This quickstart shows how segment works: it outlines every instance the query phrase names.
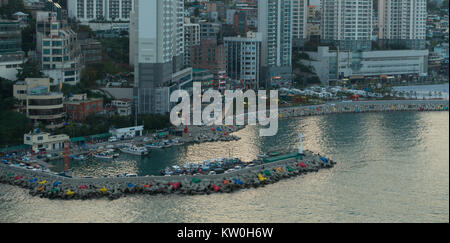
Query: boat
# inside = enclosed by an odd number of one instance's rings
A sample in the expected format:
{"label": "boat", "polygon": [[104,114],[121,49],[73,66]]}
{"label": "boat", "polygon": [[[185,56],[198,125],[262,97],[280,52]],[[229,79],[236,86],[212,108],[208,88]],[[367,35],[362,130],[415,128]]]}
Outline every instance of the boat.
{"label": "boat", "polygon": [[265,154],[261,154],[257,156],[259,157],[257,158],[262,159],[270,157],[268,155],[264,153]]}
{"label": "boat", "polygon": [[86,160],[86,157],[83,155],[77,155],[79,156],[75,155],[71,157],[73,158],[72,159],[80,161]]}
{"label": "boat", "polygon": [[175,146],[179,146],[184,145],[184,142],[180,142],[179,140],[175,139],[174,140],[170,140],[172,141],[172,145]]}
{"label": "boat", "polygon": [[107,153],[103,152],[95,154],[93,154],[93,157],[99,159],[112,159],[114,158],[113,155],[111,155]]}
{"label": "boat", "polygon": [[154,149],[162,149],[163,147],[163,145],[161,145],[158,143],[152,143],[154,144],[149,144],[143,145],[147,148]]}
{"label": "boat", "polygon": [[144,147],[139,147],[132,145],[134,146],[131,146],[120,148],[120,151],[124,153],[135,155],[137,155],[141,156],[149,154],[149,151]]}

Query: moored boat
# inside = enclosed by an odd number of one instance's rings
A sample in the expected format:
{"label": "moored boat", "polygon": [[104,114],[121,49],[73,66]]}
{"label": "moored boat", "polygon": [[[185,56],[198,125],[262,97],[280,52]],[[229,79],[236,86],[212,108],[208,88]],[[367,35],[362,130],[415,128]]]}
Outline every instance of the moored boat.
{"label": "moored boat", "polygon": [[141,156],[149,154],[149,151],[144,147],[139,147],[132,145],[133,146],[129,146],[121,148],[120,149],[121,152],[129,154]]}

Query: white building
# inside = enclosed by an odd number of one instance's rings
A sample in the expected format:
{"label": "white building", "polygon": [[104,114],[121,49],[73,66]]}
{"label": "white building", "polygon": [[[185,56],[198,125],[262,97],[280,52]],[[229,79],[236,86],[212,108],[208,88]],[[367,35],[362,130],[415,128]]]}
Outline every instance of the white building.
{"label": "white building", "polygon": [[33,151],[38,151],[42,150],[47,151],[58,151],[64,149],[64,144],[70,140],[69,136],[64,134],[58,135],[52,135],[48,133],[42,132],[42,133],[38,131],[34,131],[29,133],[30,134],[24,134],[24,143],[25,145],[29,145],[31,146]]}
{"label": "white building", "polygon": [[18,53],[13,53],[1,54],[0,52],[0,77],[3,78],[14,81],[17,80],[17,75],[22,66],[25,62],[24,52],[16,52]]}
{"label": "white building", "polygon": [[329,81],[345,78],[350,78],[359,77],[357,78],[374,77],[384,75],[407,75],[426,76],[428,71],[428,50],[401,50],[379,51],[366,51],[362,52],[356,51],[330,51],[328,47],[319,47],[317,52],[306,52],[312,61],[302,61],[305,65],[312,66],[321,80],[322,84],[327,85]]}
{"label": "white building", "polygon": [[372,22],[373,0],[322,0],[321,3],[322,16],[321,23],[321,38],[325,44],[333,44],[343,50],[371,50],[372,30]]}
{"label": "white building", "polygon": [[275,79],[282,82],[290,82],[292,78],[292,0],[258,0],[258,30],[262,35],[262,52],[261,56],[262,72],[261,78],[267,81],[273,82]]}
{"label": "white building", "polygon": [[308,7],[307,9],[308,0],[293,0],[292,26],[293,30],[292,31],[294,45],[302,45],[302,43],[306,38],[307,40],[307,26],[308,18],[307,13]]}
{"label": "white building", "polygon": [[133,138],[137,136],[142,136],[143,134],[144,126],[138,126],[136,127],[122,128],[116,129],[112,129],[108,132],[111,133],[113,137],[114,136],[119,139],[129,139]]}
{"label": "white building", "polygon": [[132,109],[133,101],[129,99],[121,99],[119,100],[113,100],[112,102],[112,106],[115,107],[116,107],[118,115],[121,116],[131,116],[132,114]]}
{"label": "white building", "polygon": [[426,31],[427,7],[427,0],[378,0],[378,39],[387,41],[387,43],[400,44],[412,49],[425,49]]}
{"label": "white building", "polygon": [[70,18],[74,18],[82,22],[87,22],[96,20],[117,21],[130,21],[130,13],[134,8],[134,0],[68,0],[68,13]]}
{"label": "white building", "polygon": [[[174,73],[186,71],[186,79],[192,79],[192,70],[182,70],[184,63],[184,0],[156,0],[152,1],[144,0],[135,0],[135,10],[132,14],[134,19],[130,27],[134,28],[131,32],[134,36],[130,38],[130,47],[133,51],[129,57],[134,59],[135,73],[135,82],[134,97],[136,97],[138,106],[138,113],[142,114],[153,113],[158,113],[160,114],[168,112],[166,104],[160,103],[158,97],[165,96],[161,88],[171,87],[174,82]],[[168,100],[168,97],[163,99]]]}
{"label": "white building", "polygon": [[233,80],[242,82],[244,86],[248,86],[259,91],[261,56],[261,52],[262,38],[261,33],[254,33],[248,32],[247,37],[225,37],[224,39],[227,61],[227,76]]}
{"label": "white building", "polygon": [[80,82],[82,69],[83,69],[81,52],[76,33],[70,28],[65,20],[57,20],[56,13],[44,12],[38,12],[38,16],[37,20],[39,25],[45,27],[38,28],[37,35],[37,53],[41,56],[42,71],[45,75],[53,79],[53,83],[50,85],[58,85],[61,83],[65,83],[74,85]]}

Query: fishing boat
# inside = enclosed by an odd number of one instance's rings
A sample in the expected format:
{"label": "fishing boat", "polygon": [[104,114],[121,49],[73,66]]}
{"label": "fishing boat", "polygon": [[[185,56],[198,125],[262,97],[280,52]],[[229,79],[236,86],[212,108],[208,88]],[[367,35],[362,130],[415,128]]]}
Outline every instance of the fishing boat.
{"label": "fishing boat", "polygon": [[147,148],[152,149],[162,149],[163,147],[164,146],[159,143],[154,143],[153,144],[149,144],[143,145]]}
{"label": "fishing boat", "polygon": [[263,154],[259,154],[258,157],[260,159],[268,158],[270,156],[264,153]]}
{"label": "fishing boat", "polygon": [[93,154],[93,157],[99,159],[112,159],[114,158],[113,155],[107,154],[109,153],[102,152],[100,153]]}
{"label": "fishing boat", "polygon": [[163,145],[164,143],[163,148],[169,148],[173,146],[173,144],[172,143],[168,141],[164,141],[163,143]]}
{"label": "fishing boat", "polygon": [[181,142],[177,139],[173,139],[175,140],[171,140],[173,146],[179,146],[184,145],[184,142]]}
{"label": "fishing boat", "polygon": [[121,152],[129,154],[141,156],[149,154],[149,151],[144,147],[139,147],[132,145],[134,146],[129,146],[121,148],[120,149]]}
{"label": "fishing boat", "polygon": [[77,155],[79,156],[75,155],[73,156],[72,157],[73,160],[82,161],[86,160],[86,157],[83,155]]}

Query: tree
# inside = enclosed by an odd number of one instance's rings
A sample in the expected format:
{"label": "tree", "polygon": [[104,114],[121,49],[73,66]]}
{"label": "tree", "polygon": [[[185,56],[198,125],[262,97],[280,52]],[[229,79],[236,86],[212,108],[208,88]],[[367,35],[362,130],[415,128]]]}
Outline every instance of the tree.
{"label": "tree", "polygon": [[21,65],[21,69],[19,69],[17,75],[16,75],[18,80],[24,80],[27,78],[43,78],[44,76],[40,69],[39,64],[30,62],[28,62]]}
{"label": "tree", "polygon": [[26,53],[31,50],[35,50],[36,48],[35,34],[36,32],[36,24],[35,20],[31,20],[29,24],[26,28],[22,30],[22,50]]}
{"label": "tree", "polygon": [[9,3],[5,5],[0,8],[0,17],[2,16],[7,19],[11,19],[13,18],[13,14],[19,12],[27,13],[29,14],[27,10],[25,9],[24,5],[23,0],[12,0],[7,2]]}
{"label": "tree", "polygon": [[17,112],[11,111],[1,111],[0,122],[0,146],[11,145],[16,145],[23,144],[23,134],[27,133],[31,129],[32,125],[30,120],[23,114]]}

